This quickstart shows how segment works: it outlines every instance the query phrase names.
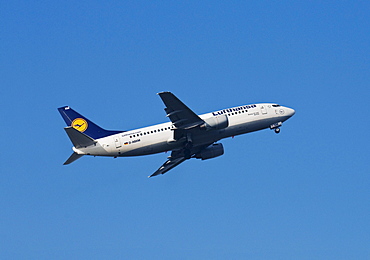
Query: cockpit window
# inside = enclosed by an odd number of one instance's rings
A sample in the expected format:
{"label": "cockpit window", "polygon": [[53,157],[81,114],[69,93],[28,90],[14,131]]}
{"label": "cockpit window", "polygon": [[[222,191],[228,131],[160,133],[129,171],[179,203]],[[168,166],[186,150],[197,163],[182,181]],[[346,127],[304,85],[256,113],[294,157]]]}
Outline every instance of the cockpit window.
{"label": "cockpit window", "polygon": [[276,104],[271,105],[274,107],[280,107],[280,105]]}

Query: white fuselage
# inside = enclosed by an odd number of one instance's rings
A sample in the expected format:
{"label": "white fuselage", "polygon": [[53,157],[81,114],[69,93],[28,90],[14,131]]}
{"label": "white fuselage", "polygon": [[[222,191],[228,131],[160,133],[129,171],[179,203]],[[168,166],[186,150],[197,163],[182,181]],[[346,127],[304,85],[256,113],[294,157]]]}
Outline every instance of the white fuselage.
{"label": "white fuselage", "polygon": [[[73,149],[76,153],[80,154],[98,156],[110,156],[114,157],[135,156],[145,155],[159,153],[174,150],[183,146],[183,140],[174,140],[174,134],[175,126],[170,122],[123,132],[113,135],[98,139],[96,144],[85,148]],[[199,115],[201,119],[205,120],[218,115],[226,115],[228,119],[228,126],[223,129],[215,129],[198,131],[196,135],[192,136],[194,145],[210,144],[224,138],[243,134],[268,128],[273,124],[284,121],[291,117],[294,113],[293,109],[269,103],[262,103],[264,104],[245,105],[217,111],[205,114]]]}

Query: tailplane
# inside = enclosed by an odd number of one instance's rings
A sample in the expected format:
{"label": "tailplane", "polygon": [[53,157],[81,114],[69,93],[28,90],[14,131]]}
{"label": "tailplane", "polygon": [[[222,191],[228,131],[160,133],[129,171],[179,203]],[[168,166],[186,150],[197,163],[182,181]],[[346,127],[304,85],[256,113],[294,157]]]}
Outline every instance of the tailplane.
{"label": "tailplane", "polygon": [[84,155],[80,154],[77,154],[75,151],[67,160],[63,165],[67,165],[82,157]]}
{"label": "tailplane", "polygon": [[[74,146],[74,147],[78,149],[81,148],[96,144],[97,142],[92,138],[77,130],[71,126],[72,127],[68,127],[64,128],[67,134]],[[75,152],[67,159],[67,161],[63,164],[65,165],[69,164],[82,157],[83,155],[84,154],[79,154]]]}
{"label": "tailplane", "polygon": [[79,131],[72,127],[67,127],[65,128],[64,128],[66,132],[74,146],[75,147],[78,149],[79,148],[86,147],[94,144],[98,142],[97,141],[83,133],[79,132]]}

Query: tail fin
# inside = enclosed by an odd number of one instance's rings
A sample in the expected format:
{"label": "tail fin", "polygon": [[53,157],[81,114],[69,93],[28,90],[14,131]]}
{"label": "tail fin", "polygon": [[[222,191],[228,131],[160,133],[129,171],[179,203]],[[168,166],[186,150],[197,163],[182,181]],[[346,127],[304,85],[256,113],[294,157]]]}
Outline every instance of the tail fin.
{"label": "tail fin", "polygon": [[84,134],[93,139],[97,139],[115,134],[123,132],[124,131],[112,131],[106,130],[97,125],[71,108],[69,106],[66,106],[58,108],[58,110],[61,115],[66,123],[68,127],[72,127],[77,130]]}

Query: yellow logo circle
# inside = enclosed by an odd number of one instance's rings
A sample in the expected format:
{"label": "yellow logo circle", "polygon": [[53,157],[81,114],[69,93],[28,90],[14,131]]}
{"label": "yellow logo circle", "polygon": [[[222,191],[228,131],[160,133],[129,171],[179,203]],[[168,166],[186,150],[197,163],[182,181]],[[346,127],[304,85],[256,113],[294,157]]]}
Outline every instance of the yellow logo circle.
{"label": "yellow logo circle", "polygon": [[88,124],[85,119],[80,118],[76,118],[75,121],[74,119],[71,126],[77,130],[81,132],[83,132],[88,128]]}

